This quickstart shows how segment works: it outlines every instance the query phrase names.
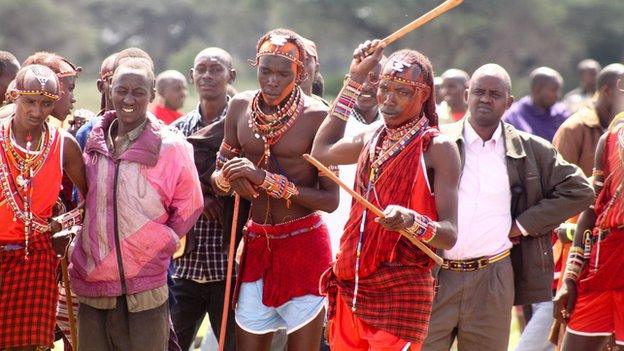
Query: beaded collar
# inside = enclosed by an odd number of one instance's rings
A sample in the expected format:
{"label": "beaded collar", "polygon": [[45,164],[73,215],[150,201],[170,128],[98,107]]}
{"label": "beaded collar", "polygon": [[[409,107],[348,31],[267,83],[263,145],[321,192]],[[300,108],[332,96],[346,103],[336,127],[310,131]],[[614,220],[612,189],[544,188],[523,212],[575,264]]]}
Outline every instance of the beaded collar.
{"label": "beaded collar", "polygon": [[255,139],[262,139],[264,143],[264,153],[259,162],[259,164],[263,161],[267,164],[270,157],[270,147],[278,142],[281,138],[291,127],[294,123],[297,117],[303,112],[304,104],[304,100],[302,92],[300,88],[296,86],[286,103],[281,107],[275,113],[267,115],[260,109],[260,101],[262,97],[260,89],[253,98],[249,115],[249,127],[253,130]]}
{"label": "beaded collar", "polygon": [[[13,118],[12,116],[5,124],[0,125],[0,191],[4,200],[7,204],[13,213],[13,221],[17,221],[18,219],[24,223],[25,251],[26,258],[28,255],[28,246],[31,234],[33,230],[41,233],[49,231],[49,225],[33,213],[31,208],[32,196],[33,191],[31,181],[41,168],[47,159],[54,139],[54,134],[49,129],[44,121],[44,130],[41,136],[41,149],[37,152],[30,151],[30,142],[27,143],[27,147],[23,156],[16,150],[17,144],[13,145],[10,128]],[[13,164],[18,169],[19,173],[15,179],[16,187],[16,191],[11,187],[12,179],[9,164]],[[21,197],[22,209],[18,203],[17,197]]]}
{"label": "beaded collar", "polygon": [[[369,181],[375,182],[379,175],[380,168],[389,160],[395,156],[407,146],[414,139],[425,131],[428,124],[428,119],[424,115],[419,119],[415,120],[399,128],[393,129],[383,126],[372,141],[370,145],[368,159],[370,163],[370,177]],[[381,146],[378,145],[381,138]]]}

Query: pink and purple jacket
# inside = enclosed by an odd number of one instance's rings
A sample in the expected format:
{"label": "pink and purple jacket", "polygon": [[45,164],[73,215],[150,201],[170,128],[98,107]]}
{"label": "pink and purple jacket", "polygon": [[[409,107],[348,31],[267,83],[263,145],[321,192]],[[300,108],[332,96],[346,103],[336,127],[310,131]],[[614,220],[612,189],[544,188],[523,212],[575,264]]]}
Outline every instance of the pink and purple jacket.
{"label": "pink and purple jacket", "polygon": [[87,142],[84,153],[88,186],[89,190],[85,202],[85,214],[82,232],[72,244],[70,272],[73,289],[77,295],[88,297],[112,297],[142,292],[166,285],[167,269],[181,237],[194,225],[203,208],[203,198],[190,144],[181,136],[150,116],[143,132],[121,156],[114,160],[106,142],[108,128],[116,117],[115,111],[108,111],[94,127]]}

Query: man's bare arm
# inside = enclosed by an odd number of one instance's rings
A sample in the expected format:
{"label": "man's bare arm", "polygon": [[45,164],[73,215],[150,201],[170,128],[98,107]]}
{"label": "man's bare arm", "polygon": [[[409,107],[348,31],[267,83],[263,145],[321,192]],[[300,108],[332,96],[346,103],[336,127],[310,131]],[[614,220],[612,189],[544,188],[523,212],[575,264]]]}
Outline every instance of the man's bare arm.
{"label": "man's bare arm", "polygon": [[[455,144],[443,136],[439,136],[434,139],[426,154],[426,161],[434,170],[434,188],[436,207],[439,221],[431,223],[436,227],[436,235],[428,243],[436,248],[449,249],[453,247],[457,238],[458,187],[460,172],[460,162],[459,153]],[[376,220],[388,230],[395,231],[406,229],[414,225],[416,216],[421,215],[410,209],[395,205],[389,205],[384,211],[384,217]]]}
{"label": "man's bare arm", "polygon": [[445,249],[450,249],[455,245],[457,238],[458,192],[461,166],[459,153],[456,145],[445,136],[441,135],[434,139],[427,153],[429,157],[425,158],[434,170],[434,189],[435,199],[438,216],[438,221],[437,236],[429,243],[435,247]]}
{"label": "man's bare arm", "polygon": [[[318,131],[312,148],[311,155],[326,165],[332,165],[351,164],[356,163],[359,155],[364,145],[366,133],[359,135],[354,138],[344,138],[346,123],[332,108],[329,112]],[[366,79],[369,73],[380,61],[382,57],[385,45],[378,41],[368,42],[362,44],[355,49],[349,72],[349,78],[357,84],[362,84]],[[340,99],[339,95],[336,99]]]}
{"label": "man's bare arm", "polygon": [[[237,122],[240,115],[243,114],[247,107],[248,101],[243,97],[237,95],[232,98],[225,118],[224,129],[224,143],[225,143],[235,149],[241,150],[241,146],[237,136]],[[257,196],[257,192],[251,184],[246,179],[239,179],[231,183],[231,189],[227,192],[220,188],[216,183],[216,179],[219,175],[219,171],[214,171],[210,178],[211,184],[216,194],[222,196],[228,195],[234,191],[243,197],[249,200]],[[231,151],[221,149],[220,153],[228,159],[231,159],[240,155],[231,152]]]}
{"label": "man's bare arm", "polygon": [[80,147],[74,137],[67,133],[68,134],[64,134],[63,144],[63,169],[73,183],[78,189],[83,198],[86,197],[87,191],[87,185],[85,171],[85,165]]}

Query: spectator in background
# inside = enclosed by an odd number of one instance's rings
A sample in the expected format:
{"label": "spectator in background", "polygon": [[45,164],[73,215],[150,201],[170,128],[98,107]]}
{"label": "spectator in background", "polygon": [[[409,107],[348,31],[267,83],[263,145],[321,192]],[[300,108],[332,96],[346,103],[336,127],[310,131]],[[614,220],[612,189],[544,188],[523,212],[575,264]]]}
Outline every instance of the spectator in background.
{"label": "spectator in background", "polygon": [[444,97],[441,90],[442,86],[442,79],[440,76],[436,76],[435,78],[434,76],[435,99],[436,106],[438,106],[444,101]]}
{"label": "spectator in background", "polygon": [[[214,169],[214,161],[223,137],[224,129],[224,120],[230,101],[227,90],[236,77],[236,72],[233,68],[231,55],[221,48],[211,47],[200,51],[195,57],[193,66],[190,71],[190,79],[200,97],[197,107],[172,124],[172,128],[179,130],[186,138],[198,132],[193,143],[195,156],[204,156],[202,160],[195,159],[196,167],[203,185],[204,208],[203,212],[189,232],[180,257],[175,256],[173,277],[176,284],[171,288],[176,301],[172,309],[172,319],[182,350],[188,350],[207,313],[215,336],[219,337],[226,284],[227,254],[223,247],[224,225],[232,221],[224,209],[225,201],[215,195],[209,184],[209,179]],[[233,313],[229,313],[225,350],[234,350],[234,333],[235,327]],[[203,147],[209,150],[199,150]]]}
{"label": "spectator in background", "polygon": [[469,76],[465,71],[458,69],[450,69],[441,74],[442,81],[440,91],[444,102],[437,111],[438,113],[440,124],[451,123],[462,119],[467,110],[467,104],[464,93],[468,85]]}
{"label": "spectator in background", "polygon": [[510,109],[505,113],[503,120],[512,125],[517,129],[544,138],[551,143],[555,133],[562,123],[567,119],[570,114],[562,103],[557,102],[561,96],[561,89],[563,85],[563,79],[559,73],[553,69],[548,67],[539,67],[531,72],[530,77],[530,95],[524,97],[512,105]]}
{"label": "spectator in background", "polygon": [[168,70],[159,74],[156,79],[156,87],[157,97],[155,102],[151,107],[151,112],[159,119],[168,125],[172,123],[182,115],[182,113],[178,111],[184,106],[184,101],[188,94],[187,84],[185,76],[177,70]]}
{"label": "spectator in background", "polygon": [[15,77],[20,67],[20,64],[15,56],[9,52],[5,51],[0,51],[0,106],[2,105],[5,99],[7,88],[9,84]]}
{"label": "spectator in background", "polygon": [[596,85],[598,73],[601,69],[601,65],[596,60],[590,59],[585,59],[578,63],[577,69],[579,76],[579,86],[566,94],[563,99],[563,102],[570,113],[574,113],[578,110],[592,98],[597,89]]}

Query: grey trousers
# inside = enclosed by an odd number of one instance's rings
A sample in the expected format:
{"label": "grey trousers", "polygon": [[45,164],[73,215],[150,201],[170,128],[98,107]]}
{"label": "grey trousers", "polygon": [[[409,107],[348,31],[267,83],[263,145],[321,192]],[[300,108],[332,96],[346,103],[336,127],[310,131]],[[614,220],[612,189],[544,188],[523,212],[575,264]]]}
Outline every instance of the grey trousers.
{"label": "grey trousers", "polygon": [[135,313],[128,312],[125,295],[117,299],[116,309],[106,310],[97,309],[80,303],[78,314],[78,342],[80,350],[99,351],[166,351],[168,346],[169,332],[169,307],[167,302],[157,308]]}
{"label": "grey trousers", "polygon": [[504,351],[508,349],[511,315],[514,294],[513,271],[509,256],[476,271],[468,272],[459,272],[441,269],[439,275],[439,289],[434,300],[428,335],[423,346],[422,351],[448,351],[456,337],[459,351]]}

